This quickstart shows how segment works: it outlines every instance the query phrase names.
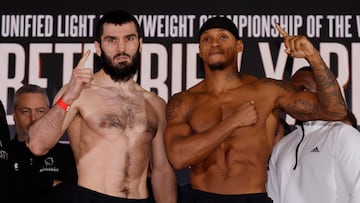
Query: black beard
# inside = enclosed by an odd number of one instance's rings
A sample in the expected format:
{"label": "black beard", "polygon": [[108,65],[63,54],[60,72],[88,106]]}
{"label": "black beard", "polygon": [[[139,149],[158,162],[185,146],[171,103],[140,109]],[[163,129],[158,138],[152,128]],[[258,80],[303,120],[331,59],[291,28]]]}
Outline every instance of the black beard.
{"label": "black beard", "polygon": [[112,60],[107,56],[106,55],[102,49],[101,52],[102,50],[101,61],[102,67],[105,73],[110,76],[113,81],[116,82],[123,81],[125,82],[132,78],[137,72],[140,66],[140,55],[139,48],[138,50],[134,57],[130,63],[124,62],[122,62],[118,63],[115,67],[112,63]]}

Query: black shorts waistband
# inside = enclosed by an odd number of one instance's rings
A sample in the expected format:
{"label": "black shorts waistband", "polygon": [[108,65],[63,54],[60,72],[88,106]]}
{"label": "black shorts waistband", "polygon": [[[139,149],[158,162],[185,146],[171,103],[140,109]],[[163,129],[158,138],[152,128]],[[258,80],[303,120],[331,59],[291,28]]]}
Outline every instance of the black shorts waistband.
{"label": "black shorts waistband", "polygon": [[229,195],[213,193],[198,190],[191,188],[189,193],[190,195],[191,202],[198,203],[203,203],[207,202],[218,203],[235,202],[240,203],[244,202],[245,203],[249,202],[254,203],[272,203],[272,200],[268,197],[267,193],[261,193],[241,194],[233,194]]}
{"label": "black shorts waistband", "polygon": [[102,202],[109,202],[133,203],[149,203],[149,200],[147,199],[131,199],[118,197],[112,196],[95,191],[90,189],[79,186],[78,187],[78,192],[80,199],[86,198],[84,199],[98,200]]}

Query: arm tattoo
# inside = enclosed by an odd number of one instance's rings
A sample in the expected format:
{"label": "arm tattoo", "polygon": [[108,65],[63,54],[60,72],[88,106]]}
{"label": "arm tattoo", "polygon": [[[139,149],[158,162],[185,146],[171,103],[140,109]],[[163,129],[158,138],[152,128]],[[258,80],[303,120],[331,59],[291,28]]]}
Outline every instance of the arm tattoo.
{"label": "arm tattoo", "polygon": [[322,59],[317,65],[316,63],[316,67],[322,67],[320,71],[318,68],[314,68],[313,71],[314,77],[318,87],[318,93],[317,91],[319,101],[326,106],[327,106],[331,105],[335,103],[336,104],[345,106],[345,104],[335,77],[329,68],[327,68],[326,64],[325,64]]}
{"label": "arm tattoo", "polygon": [[276,86],[281,88],[282,89],[287,92],[294,92],[297,90],[289,83],[291,82],[286,81],[278,80],[267,78],[263,80],[266,82],[264,83],[270,83]]}
{"label": "arm tattoo", "polygon": [[321,67],[321,70],[313,68],[313,72],[315,80],[318,83],[316,84],[324,89],[325,89],[336,86],[336,79],[329,68],[327,66],[322,59],[321,61],[313,66],[314,67]]}
{"label": "arm tattoo", "polygon": [[293,112],[297,119],[302,120],[307,119],[308,116],[314,114],[314,112],[318,112],[322,109],[321,108],[319,105],[312,103],[311,103],[305,100],[299,99],[298,99],[288,106],[289,112]]}

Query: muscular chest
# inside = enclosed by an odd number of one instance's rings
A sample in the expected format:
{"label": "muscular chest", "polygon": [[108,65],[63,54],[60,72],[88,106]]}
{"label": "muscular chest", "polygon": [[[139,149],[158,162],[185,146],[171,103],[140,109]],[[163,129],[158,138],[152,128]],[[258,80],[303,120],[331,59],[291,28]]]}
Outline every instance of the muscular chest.
{"label": "muscular chest", "polygon": [[211,98],[199,99],[191,112],[189,116],[189,122],[194,132],[199,133],[205,131],[214,126],[232,114],[244,101],[232,99],[232,97],[226,97],[228,98],[217,99]]}
{"label": "muscular chest", "polygon": [[[221,147],[228,148],[247,148],[250,142],[253,142],[257,143],[266,141],[268,136],[273,136],[275,130],[274,125],[277,115],[273,113],[272,109],[273,105],[271,102],[249,92],[248,94],[238,93],[216,99],[198,99],[195,107],[189,115],[189,123],[194,133],[195,134],[204,132],[216,126],[224,120],[230,117],[242,108],[242,105],[246,104],[251,100],[255,101],[255,108],[258,118],[256,124],[254,125],[238,128],[231,132],[231,134],[224,142]],[[247,145],[242,146],[243,143],[247,143]],[[245,120],[247,115],[244,114]]]}
{"label": "muscular chest", "polygon": [[122,132],[129,131],[136,133],[148,132],[152,134],[156,131],[157,121],[156,112],[150,103],[144,98],[142,94],[130,93],[126,93],[114,91],[101,91],[103,92],[98,92],[91,97],[91,101],[82,112],[89,127],[100,131],[107,130]]}

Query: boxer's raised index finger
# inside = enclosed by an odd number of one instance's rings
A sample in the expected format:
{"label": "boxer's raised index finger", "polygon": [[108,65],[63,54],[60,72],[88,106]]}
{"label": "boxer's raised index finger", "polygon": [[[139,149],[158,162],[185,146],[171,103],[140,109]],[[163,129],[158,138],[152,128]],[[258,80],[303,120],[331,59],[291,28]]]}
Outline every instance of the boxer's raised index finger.
{"label": "boxer's raised index finger", "polygon": [[84,67],[87,60],[90,54],[90,50],[86,50],[88,51],[84,52],[80,60],[81,61],[79,61],[77,66],[80,67]]}
{"label": "boxer's raised index finger", "polygon": [[279,24],[275,24],[276,29],[278,30],[283,37],[287,37],[288,35],[288,34],[285,30],[281,28]]}

